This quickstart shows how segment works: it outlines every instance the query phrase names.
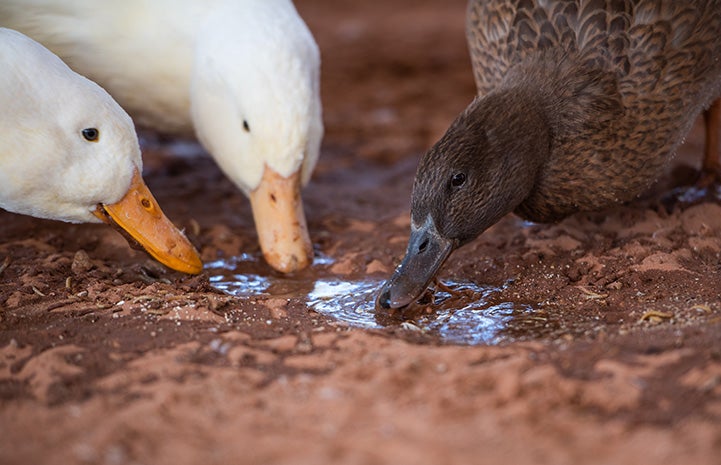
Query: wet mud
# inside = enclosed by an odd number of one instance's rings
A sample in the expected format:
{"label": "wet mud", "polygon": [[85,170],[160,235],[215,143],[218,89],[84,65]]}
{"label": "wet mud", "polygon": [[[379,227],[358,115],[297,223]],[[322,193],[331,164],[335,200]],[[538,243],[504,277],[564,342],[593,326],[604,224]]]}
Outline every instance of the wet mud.
{"label": "wet mud", "polygon": [[275,272],[262,260],[248,202],[195,143],[142,132],[146,182],[169,218],[184,229],[206,262],[203,274],[193,277],[170,272],[130,246],[115,231],[102,225],[70,225],[0,212],[0,463],[160,464],[475,463],[559,464],[718,463],[721,446],[721,207],[717,192],[701,192],[688,187],[701,157],[704,130],[697,123],[668,172],[639,199],[603,212],[577,214],[557,224],[530,224],[510,215],[452,255],[429,292],[408,310],[380,313],[374,310],[375,293],[402,258],[408,237],[410,192],[417,160],[475,95],[464,39],[464,0],[368,2],[297,0],[298,8],[319,42],[323,56],[322,85],[326,134],[318,167],[303,195],[315,256],[312,268],[286,276]]}

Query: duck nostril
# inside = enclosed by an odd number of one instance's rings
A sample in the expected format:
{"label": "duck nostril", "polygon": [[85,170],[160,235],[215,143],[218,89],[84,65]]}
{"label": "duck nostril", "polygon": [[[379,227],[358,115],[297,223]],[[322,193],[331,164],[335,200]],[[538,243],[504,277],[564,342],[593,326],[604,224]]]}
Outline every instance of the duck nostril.
{"label": "duck nostril", "polygon": [[429,241],[427,238],[423,240],[423,242],[419,245],[418,249],[418,253],[422,253],[427,249],[429,242]]}
{"label": "duck nostril", "polygon": [[383,289],[379,295],[376,301],[376,306],[375,304],[376,309],[382,309],[386,310],[391,308],[390,303],[390,291],[387,289]]}

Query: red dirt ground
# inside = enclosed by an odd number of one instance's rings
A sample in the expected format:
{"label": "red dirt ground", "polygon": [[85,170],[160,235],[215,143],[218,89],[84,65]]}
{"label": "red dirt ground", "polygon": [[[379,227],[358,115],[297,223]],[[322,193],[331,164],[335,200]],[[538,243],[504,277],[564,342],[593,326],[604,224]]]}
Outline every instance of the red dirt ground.
{"label": "red dirt ground", "polygon": [[[211,270],[195,278],[169,272],[129,247],[118,233],[103,225],[69,225],[0,212],[0,463],[6,464],[321,464],[457,464],[480,463],[551,464],[607,463],[718,464],[721,451],[721,205],[711,200],[665,208],[664,197],[688,169],[677,166],[640,200],[602,213],[579,214],[555,225],[529,225],[510,215],[450,258],[440,278],[495,289],[494,301],[528,305],[534,312],[513,317],[498,334],[497,345],[452,345],[437,335],[397,321],[372,330],[354,328],[309,309],[306,296],[319,276],[351,281],[386,278],[403,255],[408,234],[410,190],[416,161],[475,94],[463,33],[465,1],[297,1],[297,5],[319,42],[323,55],[323,96],[327,131],[318,168],[304,194],[310,230],[317,251],[330,261],[292,277],[292,289],[246,297],[227,296],[210,286]],[[174,141],[144,136],[145,178],[168,216],[187,230],[207,261],[259,253],[248,202],[207,157],[172,157]],[[699,125],[682,148],[679,161],[699,164],[703,132]],[[249,260],[244,272],[285,282],[260,261]]]}

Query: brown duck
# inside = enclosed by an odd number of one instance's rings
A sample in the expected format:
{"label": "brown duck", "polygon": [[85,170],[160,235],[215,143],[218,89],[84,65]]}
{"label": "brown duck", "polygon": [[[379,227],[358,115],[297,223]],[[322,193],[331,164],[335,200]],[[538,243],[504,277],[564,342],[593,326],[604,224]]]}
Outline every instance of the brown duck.
{"label": "brown duck", "polygon": [[721,89],[721,0],[470,0],[467,13],[467,37],[479,94],[419,162],[411,199],[411,233],[405,257],[377,296],[377,309],[400,308],[417,299],[452,251],[472,240],[510,211],[535,222],[552,222],[581,210],[596,210],[633,199],[659,177],[701,111],[706,111],[706,152],[702,169],[718,178],[717,134]]}

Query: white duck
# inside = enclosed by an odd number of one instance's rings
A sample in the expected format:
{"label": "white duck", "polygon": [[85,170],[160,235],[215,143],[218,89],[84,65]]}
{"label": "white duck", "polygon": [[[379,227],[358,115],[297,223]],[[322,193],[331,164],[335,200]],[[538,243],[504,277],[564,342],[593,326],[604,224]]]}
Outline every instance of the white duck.
{"label": "white duck", "polygon": [[133,122],[124,110],[98,85],[74,72],[60,59],[38,43],[16,31],[0,27],[0,207],[11,212],[70,222],[106,222],[117,226],[130,236],[155,258],[171,268],[188,273],[200,273],[202,264],[196,251],[183,234],[165,217],[141,177],[142,161]]}
{"label": "white duck", "polygon": [[308,180],[317,160],[323,131],[319,85],[320,55],[314,39],[290,0],[128,0],[120,2],[89,0],[0,0],[0,24],[17,29],[39,41],[63,58],[72,67],[105,87],[132,116],[138,124],[168,133],[186,133],[194,131],[200,141],[224,171],[250,198],[261,247],[268,263],[279,271],[289,272],[301,269],[310,263],[312,252],[299,190]]}

